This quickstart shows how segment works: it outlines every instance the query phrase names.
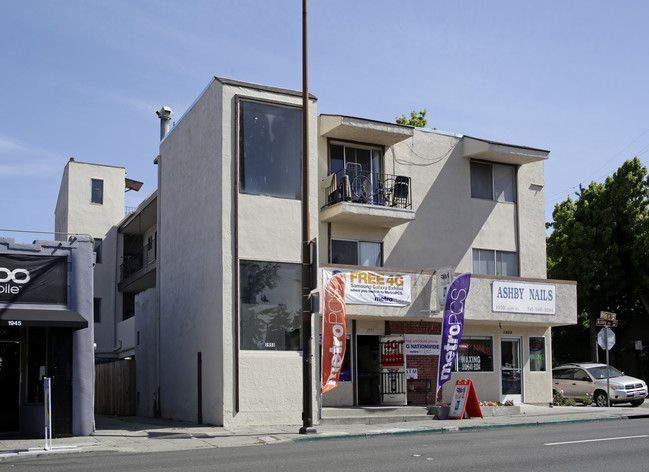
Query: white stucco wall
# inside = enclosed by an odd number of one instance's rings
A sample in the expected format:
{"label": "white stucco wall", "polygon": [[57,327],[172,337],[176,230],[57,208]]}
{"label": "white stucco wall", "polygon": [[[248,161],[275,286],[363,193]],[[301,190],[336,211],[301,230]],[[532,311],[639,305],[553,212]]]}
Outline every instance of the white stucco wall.
{"label": "white stucco wall", "polygon": [[[488,336],[492,338],[494,371],[490,372],[456,372],[451,375],[451,379],[442,386],[442,401],[450,404],[453,394],[453,387],[458,379],[471,379],[476,387],[477,396],[480,401],[501,401],[505,398],[501,395],[501,374],[500,369],[501,357],[500,343],[502,339],[519,339],[521,344],[522,363],[523,369],[522,402],[533,404],[547,404],[552,401],[551,362],[551,344],[550,329],[542,326],[506,325],[490,324],[486,325],[467,322],[463,332],[463,336]],[[546,370],[542,372],[530,372],[529,351],[529,337],[545,337]]]}
{"label": "white stucco wall", "polygon": [[518,206],[520,217],[519,231],[520,231],[519,246],[521,277],[545,278],[547,274],[546,240],[545,219],[544,162],[540,161],[521,166],[518,171]]}
{"label": "white stucco wall", "polygon": [[500,279],[526,283],[531,285],[540,283],[553,285],[556,289],[556,313],[552,315],[496,312],[492,312],[492,287],[494,278],[485,276],[473,275],[466,306],[465,319],[476,321],[494,321],[551,326],[571,325],[577,323],[576,283],[543,279]]}
{"label": "white stucco wall", "polygon": [[[236,381],[235,361],[233,357],[235,342],[232,331],[224,330],[224,374],[226,395],[223,403],[225,424],[273,424],[289,422],[300,425],[302,412],[302,352],[241,351],[239,357],[239,411],[236,411],[236,393],[232,380]],[[302,201],[296,200],[243,194],[238,193],[238,260],[249,260],[294,263],[300,263],[302,255]],[[301,106],[302,98],[298,96],[289,96],[262,90],[256,90],[229,86],[224,89],[224,116],[234,116],[235,97],[258,99]],[[317,190],[317,159],[309,159],[310,190],[309,206],[311,237],[317,237]],[[317,111],[315,101],[310,101],[309,151],[315,156],[317,141]],[[231,141],[235,134],[232,128],[224,131],[223,153],[234,156],[235,143]],[[226,302],[224,309],[224,326],[233,326],[235,322],[233,318],[234,307]],[[234,281],[233,264],[238,263],[234,261],[224,264],[224,281]],[[313,395],[313,417],[316,418],[316,391]],[[234,289],[226,282],[228,288]]]}
{"label": "white stucco wall", "polygon": [[134,316],[117,323],[116,338],[117,344],[116,348],[120,348],[117,353],[120,358],[135,355],[135,346],[136,342],[135,331],[135,316]]}
{"label": "white stucco wall", "polygon": [[[117,167],[79,162],[70,160],[64,170],[55,212],[55,225],[56,231],[71,233],[89,234],[94,237],[103,238],[110,228],[124,217],[124,202],[125,180],[126,173],[124,167]],[[102,204],[91,203],[91,179],[98,179],[104,182]],[[58,235],[57,239],[67,239],[62,235]]]}
{"label": "white stucco wall", "polygon": [[121,318],[121,309],[116,310],[116,301],[121,298],[118,294],[117,284],[119,279],[119,263],[117,258],[118,242],[118,236],[116,227],[112,227],[104,236],[102,244],[102,262],[95,265],[94,270],[94,297],[101,299],[101,321],[95,324],[95,332],[94,330],[96,348],[95,355],[99,357],[114,357],[116,327],[117,322],[115,318],[117,312]]}
{"label": "white stucco wall", "polygon": [[229,166],[221,157],[221,91],[218,83],[214,82],[175,126],[160,145],[158,203],[158,232],[159,236],[157,277],[160,297],[160,388],[162,417],[198,421],[197,388],[197,353],[202,352],[204,369],[203,374],[204,421],[213,424],[222,424],[223,381],[222,377],[223,345],[219,342],[223,335],[222,308],[224,295],[222,246],[227,240],[227,235],[223,230],[223,209],[228,207],[230,185],[224,187],[224,173],[229,175]]}
{"label": "white stucco wall", "polygon": [[[412,207],[416,212],[415,220],[390,229],[367,225],[354,225],[333,222],[320,224],[320,233],[331,237],[375,241],[383,241],[384,266],[417,269],[452,266],[459,272],[472,272],[472,248],[492,249],[518,252],[520,259],[520,277],[542,278],[546,276],[543,177],[543,161],[520,165],[517,169],[517,203],[499,202],[471,198],[470,158],[465,157],[462,138],[418,130],[414,130],[414,136],[385,149],[384,173],[411,176]],[[328,170],[328,141],[322,135],[319,140],[319,161],[320,181],[326,177]],[[327,261],[328,249],[326,244],[320,244],[320,260]],[[324,189],[319,188],[320,208],[326,204]]]}
{"label": "white stucco wall", "polygon": [[[266,261],[297,262],[301,260],[300,201],[244,195],[235,202],[234,181],[236,160],[235,123],[235,104],[237,96],[301,105],[301,97],[230,84],[224,85],[217,79],[212,83],[161,143],[158,212],[159,242],[158,275],[160,294],[160,376],[162,416],[197,421],[196,352],[202,352],[203,366],[202,376],[203,422],[213,424],[270,424],[288,419],[300,423],[302,401],[301,386],[302,359],[299,353],[241,352],[237,366],[235,351],[235,285],[234,274],[236,248],[239,258]],[[260,379],[270,380],[281,373],[287,380],[278,382],[274,393],[282,402],[268,401],[258,389]],[[312,234],[317,235],[317,193],[312,189],[310,201]],[[311,180],[316,180],[316,160],[312,159]],[[310,140],[314,150],[316,132],[313,126]],[[239,382],[239,411],[237,411],[236,382]],[[315,124],[316,111],[313,105],[311,115]],[[238,205],[238,218],[235,222],[235,205]],[[233,239],[238,224],[238,242]]]}
{"label": "white stucco wall", "polygon": [[157,289],[152,288],[138,294],[135,299],[135,310],[137,314],[134,318],[136,343],[135,344],[136,376],[136,412],[138,416],[150,417],[154,416],[157,399],[158,374],[157,367],[158,346],[157,341],[157,297],[158,293]]}

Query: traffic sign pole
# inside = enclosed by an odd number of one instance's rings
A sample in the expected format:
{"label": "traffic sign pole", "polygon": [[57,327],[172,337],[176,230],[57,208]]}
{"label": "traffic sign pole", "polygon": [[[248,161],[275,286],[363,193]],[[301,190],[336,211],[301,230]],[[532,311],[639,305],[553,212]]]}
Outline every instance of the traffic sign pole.
{"label": "traffic sign pole", "polygon": [[606,341],[606,363],[607,367],[606,371],[607,379],[607,406],[610,407],[610,378],[609,355],[609,345],[608,338],[609,330],[608,326],[605,327]]}
{"label": "traffic sign pole", "polygon": [[611,404],[610,399],[610,376],[609,353],[610,342],[609,341],[609,327],[618,327],[618,321],[615,313],[600,311],[600,318],[596,320],[596,326],[604,326],[604,341],[606,352],[606,363],[607,395],[607,405],[609,408]]}

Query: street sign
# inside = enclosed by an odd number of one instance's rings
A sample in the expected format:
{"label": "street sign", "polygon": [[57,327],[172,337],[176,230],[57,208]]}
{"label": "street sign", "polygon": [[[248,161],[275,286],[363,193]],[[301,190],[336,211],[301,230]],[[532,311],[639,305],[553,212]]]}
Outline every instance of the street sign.
{"label": "street sign", "polygon": [[613,320],[600,318],[596,320],[596,326],[605,327],[618,327],[618,320],[614,319]]}
{"label": "street sign", "polygon": [[[597,336],[598,344],[602,349],[609,350],[615,345],[616,338],[614,333],[611,329],[604,328],[599,331]],[[608,341],[608,346],[606,345]]]}
{"label": "street sign", "polygon": [[616,320],[616,314],[614,313],[602,311],[600,313],[600,319],[615,320]]}

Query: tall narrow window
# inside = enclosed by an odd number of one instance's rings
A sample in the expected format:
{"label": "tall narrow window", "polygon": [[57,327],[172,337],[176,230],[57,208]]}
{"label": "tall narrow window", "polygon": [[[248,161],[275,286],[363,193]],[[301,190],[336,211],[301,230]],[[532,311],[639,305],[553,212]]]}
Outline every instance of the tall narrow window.
{"label": "tall narrow window", "polygon": [[101,238],[94,238],[94,243],[95,261],[97,264],[102,263],[102,245],[103,239]]}
{"label": "tall narrow window", "polygon": [[535,372],[546,372],[545,342],[545,337],[529,337],[529,361],[530,371]]}
{"label": "tall narrow window", "polygon": [[96,324],[101,322],[101,298],[94,298],[93,301],[94,319],[94,323]]}
{"label": "tall narrow window", "polygon": [[295,199],[301,199],[301,109],[293,107],[281,106],[242,100],[240,104],[239,141],[239,184],[241,193]]}
{"label": "tall narrow window", "polygon": [[99,179],[91,179],[91,203],[99,204],[103,204],[103,194],[104,184],[103,180]]}

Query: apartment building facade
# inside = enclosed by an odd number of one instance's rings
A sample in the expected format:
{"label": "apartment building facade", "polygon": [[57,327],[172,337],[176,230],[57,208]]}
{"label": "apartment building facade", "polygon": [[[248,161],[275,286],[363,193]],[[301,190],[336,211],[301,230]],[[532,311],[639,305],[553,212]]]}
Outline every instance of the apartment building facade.
{"label": "apartment building facade", "polygon": [[[318,288],[320,295],[332,274],[344,273],[351,291],[361,295],[347,300],[347,350],[337,389],[320,396],[319,346],[321,311],[313,314],[313,417],[318,421],[321,408],[339,406],[428,404],[450,400],[455,379],[473,379],[480,400],[543,403],[551,401],[551,327],[576,323],[576,284],[546,279],[543,166],[550,153],[545,150],[342,115],[318,115],[316,97],[310,97],[309,157],[301,159],[301,92],[216,77],[163,138],[158,158],[158,189],[134,213],[114,226],[121,243],[116,245],[116,265],[127,267],[136,248],[149,265],[121,273],[115,285],[122,302],[121,316],[133,307],[123,334],[111,334],[121,352],[133,355],[137,363],[137,413],[212,424],[300,424],[302,420],[302,199],[308,201],[310,240],[317,240]],[[436,394],[444,290],[455,275],[472,273],[460,349],[450,382]],[[309,165],[309,195],[301,195],[302,163]]]}

